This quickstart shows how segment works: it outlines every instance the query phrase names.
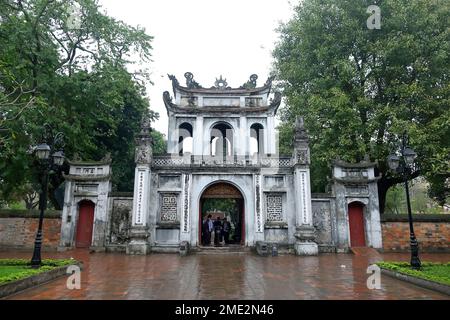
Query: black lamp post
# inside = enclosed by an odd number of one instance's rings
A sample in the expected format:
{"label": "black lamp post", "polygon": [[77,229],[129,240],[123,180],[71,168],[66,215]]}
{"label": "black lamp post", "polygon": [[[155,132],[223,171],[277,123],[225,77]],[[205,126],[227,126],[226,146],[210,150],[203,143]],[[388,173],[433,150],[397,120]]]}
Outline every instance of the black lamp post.
{"label": "black lamp post", "polygon": [[62,134],[58,133],[53,140],[54,142],[51,148],[47,143],[41,143],[34,148],[34,152],[40,163],[42,171],[40,182],[41,184],[41,190],[39,200],[39,207],[40,211],[38,228],[35,240],[33,255],[31,262],[31,268],[39,268],[41,264],[42,230],[43,224],[44,214],[47,204],[48,177],[51,170],[55,169],[63,165],[65,159],[63,151],[57,151],[52,154],[52,147],[56,147],[56,144],[62,141]]}
{"label": "black lamp post", "polygon": [[409,140],[406,131],[405,131],[402,138],[402,142],[400,148],[400,156],[393,154],[389,155],[387,159],[388,164],[391,170],[395,172],[400,173],[403,177],[405,188],[408,214],[410,233],[411,262],[411,268],[418,270],[421,268],[421,262],[419,258],[419,253],[418,242],[415,235],[413,225],[413,220],[412,216],[409,192],[408,178],[411,172],[411,168],[417,155],[408,145]]}

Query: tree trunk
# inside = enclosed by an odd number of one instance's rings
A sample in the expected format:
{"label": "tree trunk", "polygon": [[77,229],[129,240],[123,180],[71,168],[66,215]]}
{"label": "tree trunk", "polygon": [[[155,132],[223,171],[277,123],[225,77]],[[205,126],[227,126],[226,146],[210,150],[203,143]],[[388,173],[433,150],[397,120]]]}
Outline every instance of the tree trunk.
{"label": "tree trunk", "polygon": [[[396,176],[392,177],[383,175],[382,176],[378,181],[378,190],[379,204],[379,208],[380,214],[384,214],[385,209],[387,192],[388,192],[389,188],[393,186],[403,182],[403,178],[400,176]],[[409,175],[408,180],[409,181],[416,178],[420,175],[420,171],[416,171]]]}
{"label": "tree trunk", "polygon": [[379,208],[380,214],[384,214],[385,211],[386,199],[387,192],[390,186],[388,186],[386,179],[383,179],[383,178],[378,181],[378,190],[379,204]]}

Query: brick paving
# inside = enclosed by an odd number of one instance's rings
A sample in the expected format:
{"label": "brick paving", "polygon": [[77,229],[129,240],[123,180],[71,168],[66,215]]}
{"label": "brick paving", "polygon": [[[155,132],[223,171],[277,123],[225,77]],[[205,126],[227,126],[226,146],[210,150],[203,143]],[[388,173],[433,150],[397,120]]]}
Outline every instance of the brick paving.
{"label": "brick paving", "polygon": [[[252,254],[194,255],[184,257],[174,254],[155,254],[147,256],[128,256],[123,254],[103,253],[90,253],[80,250],[61,253],[43,253],[44,258],[62,258],[73,257],[84,262],[85,267],[82,273],[81,290],[67,290],[65,277],[9,297],[11,299],[192,299],[327,299],[450,299],[448,296],[382,275],[380,290],[369,290],[366,286],[367,277],[366,270],[371,263],[381,260],[408,260],[409,254],[322,254],[317,257],[299,257],[291,255],[284,255],[276,257],[260,257]],[[422,260],[433,261],[450,261],[450,254],[421,254]],[[31,257],[31,252],[0,252],[0,258],[13,257]]]}

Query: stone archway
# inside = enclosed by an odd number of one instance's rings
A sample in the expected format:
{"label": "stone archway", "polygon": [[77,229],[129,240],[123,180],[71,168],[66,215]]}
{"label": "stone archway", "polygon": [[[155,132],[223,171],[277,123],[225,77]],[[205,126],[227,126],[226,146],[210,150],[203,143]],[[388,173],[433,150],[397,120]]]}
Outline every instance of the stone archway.
{"label": "stone archway", "polygon": [[204,211],[204,204],[209,200],[218,200],[222,199],[225,200],[229,199],[236,206],[238,218],[236,219],[230,218],[233,228],[233,235],[235,238],[230,240],[236,244],[243,245],[245,244],[245,225],[244,198],[240,190],[235,186],[230,183],[224,182],[218,182],[211,185],[204,190],[200,198],[199,209],[199,243],[202,243],[202,225],[204,218],[208,213]]}

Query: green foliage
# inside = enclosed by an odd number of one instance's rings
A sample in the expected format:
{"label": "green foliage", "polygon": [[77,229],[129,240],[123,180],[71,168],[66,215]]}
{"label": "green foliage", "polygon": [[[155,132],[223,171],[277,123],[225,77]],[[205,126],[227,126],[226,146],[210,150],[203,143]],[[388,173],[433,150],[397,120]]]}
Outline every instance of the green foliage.
{"label": "green foliage", "polygon": [[[75,264],[75,263],[79,263],[74,259],[42,259],[42,266],[50,266],[57,267]],[[30,266],[31,264],[30,260],[24,259],[0,259],[0,266]]]}
{"label": "green foliage", "polygon": [[204,216],[207,212],[217,211],[220,211],[229,214],[233,215],[233,214],[237,213],[237,201],[234,199],[224,199],[215,198],[211,199],[207,199],[204,201],[202,211]]}
{"label": "green foliage", "polygon": [[165,135],[155,130],[154,129],[151,133],[151,134],[153,141],[153,153],[154,155],[158,155],[165,154],[167,151],[167,142],[165,139]]}
{"label": "green foliage", "polygon": [[[410,184],[410,195],[412,214],[441,214],[444,212],[441,206],[427,195],[427,185],[420,181],[413,180]],[[398,185],[389,189],[386,198],[386,202],[385,213],[398,214],[406,214],[407,212],[406,195],[405,190],[403,185]]]}
{"label": "green foliage", "polygon": [[411,276],[431,281],[450,286],[450,262],[446,263],[442,263],[422,262],[422,266],[421,270],[413,270],[408,262],[378,262],[377,265],[382,268],[394,271]]}
{"label": "green foliage", "polygon": [[[379,181],[380,203],[383,212],[384,197],[388,188],[402,181],[398,175],[390,173],[385,160],[395,147],[399,137],[405,129],[409,132],[411,145],[418,154],[417,167],[412,176],[424,175],[433,183],[432,178],[439,174],[448,174],[450,157],[450,117],[449,98],[450,88],[448,81],[450,66],[450,32],[448,16],[450,1],[405,0],[363,1],[304,0],[295,9],[294,17],[279,28],[280,40],[274,52],[275,70],[286,99],[286,107],[280,110],[281,119],[280,150],[289,154],[291,149],[292,129],[296,116],[303,116],[311,138],[313,184],[315,191],[324,190],[329,172],[327,168],[332,160],[338,157],[345,161],[354,162],[362,160],[366,154],[373,160],[378,160],[378,170],[383,175]],[[368,5],[377,4],[381,9],[381,30],[369,30],[366,25]]]}
{"label": "green foliage", "polygon": [[444,205],[445,203],[449,203],[450,191],[450,173],[445,174],[440,174],[429,177],[430,185],[428,189],[428,195],[432,198],[436,200],[440,205]]}
{"label": "green foliage", "polygon": [[71,265],[77,263],[77,261],[72,259],[46,259],[42,260],[42,266],[37,269],[32,269],[30,265],[30,260],[18,259],[0,259],[0,285],[10,282],[20,280],[26,278],[61,267]]}
{"label": "green foliage", "polygon": [[[69,159],[77,155],[84,160],[99,160],[107,153],[112,154],[113,180],[117,190],[129,191],[134,174],[130,164],[134,162],[134,137],[138,130],[143,113],[148,111],[154,120],[159,115],[149,110],[149,103],[145,95],[145,81],[149,81],[147,68],[130,72],[133,62],[145,66],[150,62],[152,37],[146,34],[143,29],[130,26],[102,13],[97,0],[80,0],[76,1],[81,6],[80,29],[71,28],[68,8],[74,1],[28,0],[24,1],[0,0],[0,193],[5,198],[17,196],[16,190],[27,184],[36,180],[36,166],[29,151],[30,146],[40,142],[44,123],[50,124],[54,133],[60,131],[65,134],[65,153]],[[62,175],[60,171],[51,179],[50,194],[52,200],[53,191],[62,183]]]}
{"label": "green foliage", "polygon": [[[12,218],[16,217],[31,218],[39,218],[40,212],[39,210],[19,209],[0,209],[0,217],[3,218],[11,217]],[[44,218],[61,218],[62,212],[63,211],[49,210],[45,210]]]}

